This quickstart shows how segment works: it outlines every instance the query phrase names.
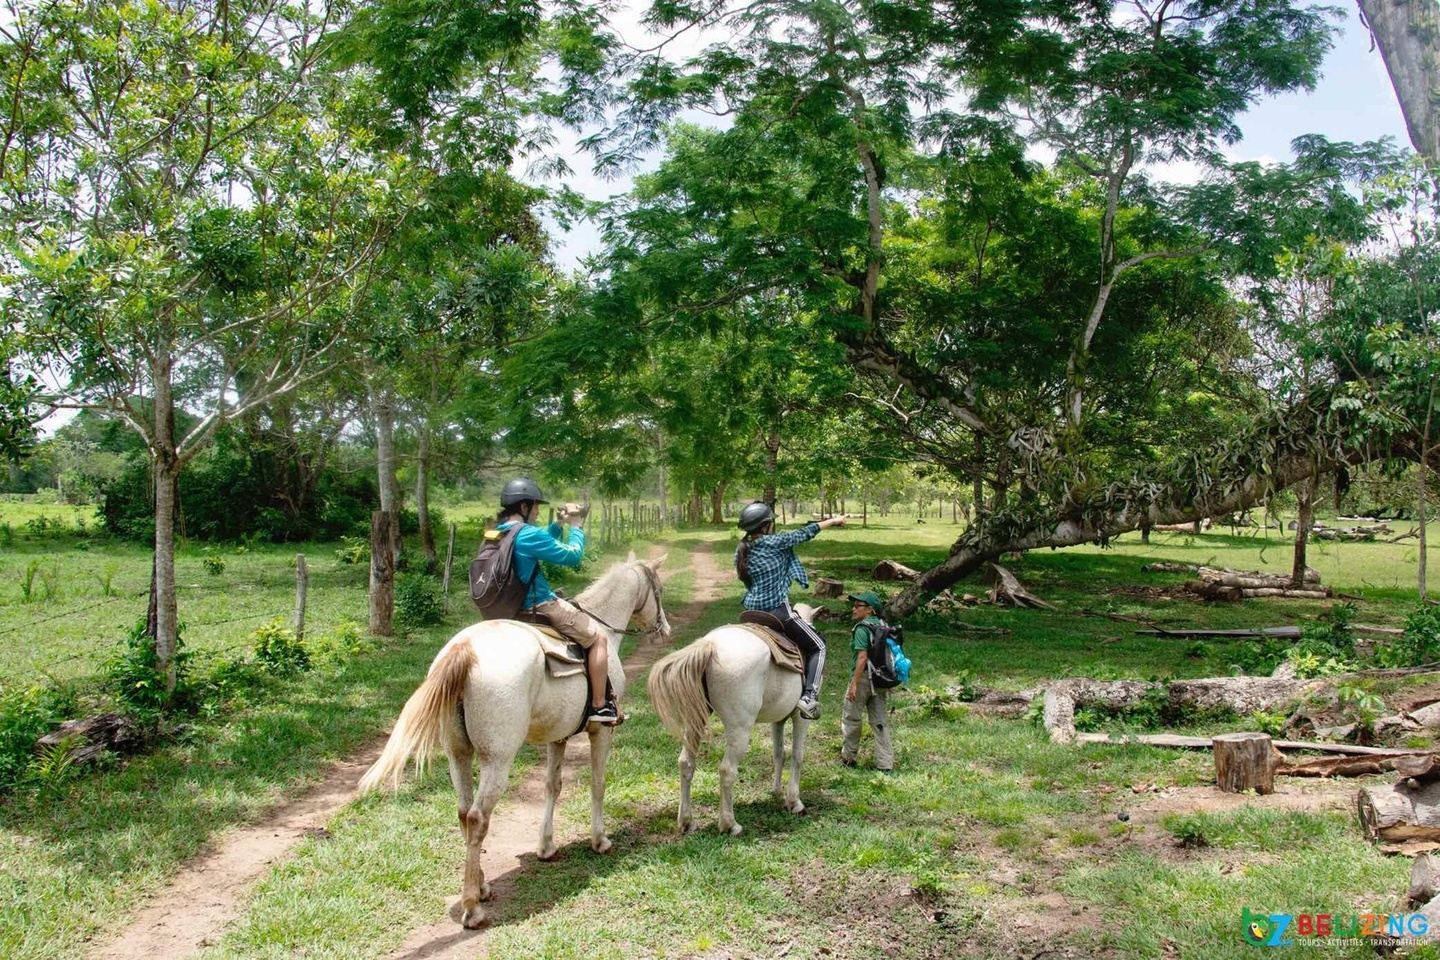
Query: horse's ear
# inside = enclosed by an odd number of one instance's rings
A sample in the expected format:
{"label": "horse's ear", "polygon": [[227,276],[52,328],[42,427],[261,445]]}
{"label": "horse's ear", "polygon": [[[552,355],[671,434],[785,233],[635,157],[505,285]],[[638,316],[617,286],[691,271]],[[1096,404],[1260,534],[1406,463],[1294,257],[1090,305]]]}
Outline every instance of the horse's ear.
{"label": "horse's ear", "polygon": [[663,554],[654,560],[648,561],[648,565],[652,571],[657,571],[663,564],[668,556],[668,552],[667,554]]}
{"label": "horse's ear", "polygon": [[631,550],[628,555],[626,563],[632,563],[636,562],[637,558],[635,551]]}

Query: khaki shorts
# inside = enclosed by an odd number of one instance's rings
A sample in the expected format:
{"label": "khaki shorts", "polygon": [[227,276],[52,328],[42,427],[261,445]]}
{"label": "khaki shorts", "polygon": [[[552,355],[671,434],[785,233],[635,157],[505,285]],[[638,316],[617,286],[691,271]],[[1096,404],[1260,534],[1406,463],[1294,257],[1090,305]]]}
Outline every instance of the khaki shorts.
{"label": "khaki shorts", "polygon": [[599,639],[605,636],[592,618],[565,600],[558,597],[535,606],[534,612],[544,617],[552,627],[562,635],[588,649]]}

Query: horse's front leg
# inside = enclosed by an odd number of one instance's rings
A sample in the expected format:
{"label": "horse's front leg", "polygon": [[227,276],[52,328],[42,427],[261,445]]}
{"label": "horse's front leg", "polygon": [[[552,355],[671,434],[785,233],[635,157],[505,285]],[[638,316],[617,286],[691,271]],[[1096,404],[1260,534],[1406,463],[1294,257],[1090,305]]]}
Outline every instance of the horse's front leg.
{"label": "horse's front leg", "polygon": [[547,744],[547,767],[545,807],[537,855],[540,860],[552,860],[557,852],[553,839],[554,812],[562,784],[562,771],[566,741],[560,741]]}
{"label": "horse's front leg", "polygon": [[806,735],[810,721],[802,717],[797,711],[793,716],[793,741],[792,745],[790,779],[785,792],[785,804],[788,810],[795,814],[803,814],[805,808],[799,797],[800,772],[804,754]]}
{"label": "horse's front leg", "polygon": [[466,859],[461,899],[462,923],[467,929],[476,929],[483,924],[486,915],[479,903],[491,897],[490,884],[485,880],[482,862],[483,842],[487,834],[492,812],[507,783],[513,755],[502,760],[493,759],[482,764],[477,795],[474,804],[465,815]]}
{"label": "horse's front leg", "polygon": [[733,802],[733,788],[737,778],[739,764],[748,750],[750,727],[746,726],[742,731],[738,726],[725,728],[726,748],[719,768],[720,802],[719,829],[733,836],[739,836],[743,831],[742,826],[735,820]]}
{"label": "horse's front leg", "polygon": [[782,797],[783,789],[783,772],[785,761],[784,732],[784,720],[772,724],[772,737],[774,777],[772,789],[772,794],[777,801]]}
{"label": "horse's front leg", "polygon": [[605,832],[603,808],[605,785],[606,769],[615,727],[607,725],[595,725],[593,730],[589,733],[592,774],[591,780],[592,820],[592,832],[591,847],[597,853],[608,853],[613,847],[612,842]]}

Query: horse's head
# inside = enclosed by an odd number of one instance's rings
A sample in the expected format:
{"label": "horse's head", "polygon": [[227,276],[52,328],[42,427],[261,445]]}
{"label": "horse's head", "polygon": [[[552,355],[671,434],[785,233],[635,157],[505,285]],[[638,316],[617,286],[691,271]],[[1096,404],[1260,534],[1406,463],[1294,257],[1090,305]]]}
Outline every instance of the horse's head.
{"label": "horse's head", "polygon": [[663,585],[658,573],[668,554],[649,561],[639,560],[632,550],[626,563],[640,573],[642,586],[638,593],[631,615],[638,617],[642,626],[648,634],[657,636],[667,642],[671,635],[671,628],[664,610],[662,600]]}

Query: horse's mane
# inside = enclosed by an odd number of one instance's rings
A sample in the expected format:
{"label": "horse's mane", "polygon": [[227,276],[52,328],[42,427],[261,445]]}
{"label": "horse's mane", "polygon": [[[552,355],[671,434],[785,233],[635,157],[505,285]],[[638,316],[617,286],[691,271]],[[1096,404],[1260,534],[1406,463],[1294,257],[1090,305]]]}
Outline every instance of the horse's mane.
{"label": "horse's mane", "polygon": [[619,579],[620,574],[635,561],[627,559],[617,562],[600,577],[584,589],[575,599],[582,602],[595,599],[599,595],[610,592],[614,587],[613,581]]}

